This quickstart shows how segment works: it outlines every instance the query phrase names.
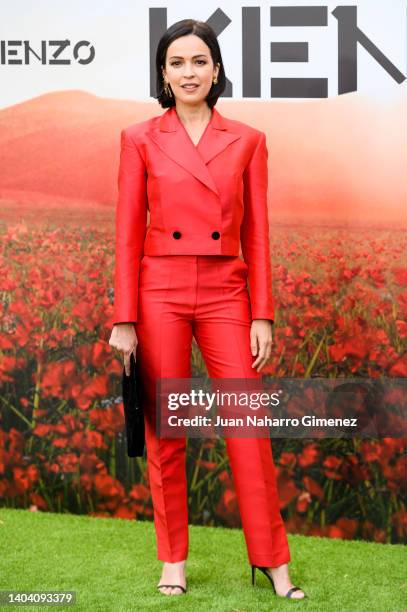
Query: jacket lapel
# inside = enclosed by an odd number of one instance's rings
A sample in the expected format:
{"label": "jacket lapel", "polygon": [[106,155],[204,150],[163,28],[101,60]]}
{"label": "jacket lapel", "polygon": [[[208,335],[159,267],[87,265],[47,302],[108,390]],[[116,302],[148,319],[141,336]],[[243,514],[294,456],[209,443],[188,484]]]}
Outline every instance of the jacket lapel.
{"label": "jacket lapel", "polygon": [[148,132],[149,136],[160,148],[165,154],[188,171],[219,196],[219,192],[206,164],[225,149],[228,145],[241,137],[229,128],[227,120],[213,107],[212,112],[212,117],[196,147],[178,116],[175,107],[170,107],[164,114],[159,117],[158,124],[158,129],[153,129]]}

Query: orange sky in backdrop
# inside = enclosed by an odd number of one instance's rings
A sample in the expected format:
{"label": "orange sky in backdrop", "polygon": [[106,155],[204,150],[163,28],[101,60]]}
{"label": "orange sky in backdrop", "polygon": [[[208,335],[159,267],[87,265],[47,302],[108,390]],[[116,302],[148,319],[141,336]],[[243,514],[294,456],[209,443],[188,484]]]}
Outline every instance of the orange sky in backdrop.
{"label": "orange sky in backdrop", "polygon": [[[266,132],[269,152],[269,201],[271,221],[323,223],[341,223],[407,227],[407,89],[400,85],[398,97],[386,102],[375,102],[357,93],[320,100],[289,101],[219,100],[216,108],[223,114],[252,125]],[[46,94],[0,110],[0,199],[18,202],[31,202],[35,205],[82,204],[93,203],[114,206],[117,198],[117,177],[121,128],[164,112],[157,102],[135,102],[103,98],[77,90]]]}

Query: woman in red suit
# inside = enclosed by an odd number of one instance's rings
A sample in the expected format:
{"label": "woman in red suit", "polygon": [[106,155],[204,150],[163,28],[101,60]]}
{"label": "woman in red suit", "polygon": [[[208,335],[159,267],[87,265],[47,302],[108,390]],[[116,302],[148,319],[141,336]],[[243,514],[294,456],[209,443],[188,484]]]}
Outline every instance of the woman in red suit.
{"label": "woman in red suit", "polygon": [[[158,43],[156,60],[158,101],[167,110],[163,114],[132,125],[122,131],[119,177],[119,198],[117,207],[114,324],[109,344],[123,353],[125,369],[129,374],[131,352],[140,360],[143,381],[147,458],[154,513],[158,558],[164,562],[158,589],[168,595],[186,593],[185,563],[188,553],[188,516],[185,459],[186,440],[159,438],[156,434],[156,383],[158,378],[190,378],[191,344],[194,336],[205,360],[210,378],[258,378],[270,355],[274,320],[267,206],[267,151],[265,134],[249,125],[222,116],[214,107],[226,84],[225,73],[216,34],[206,23],[188,19],[172,24]],[[291,583],[288,571],[290,555],[285,529],[280,512],[270,438],[226,438],[226,442],[254,584],[256,566],[268,576],[278,595],[301,599],[305,593]],[[151,218],[147,227],[147,210]],[[240,244],[244,261],[239,256]]]}

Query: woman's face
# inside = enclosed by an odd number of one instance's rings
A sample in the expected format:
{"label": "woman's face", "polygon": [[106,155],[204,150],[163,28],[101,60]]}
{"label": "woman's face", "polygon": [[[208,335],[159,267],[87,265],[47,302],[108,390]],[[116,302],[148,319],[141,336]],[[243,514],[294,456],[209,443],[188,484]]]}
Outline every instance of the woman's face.
{"label": "woman's face", "polygon": [[[164,78],[168,81],[175,98],[186,104],[191,104],[195,105],[202,102],[209,92],[214,78],[218,75],[219,69],[218,65],[214,66],[209,47],[206,44],[201,38],[193,34],[189,34],[178,38],[169,45],[166,55],[166,62],[163,72]],[[190,88],[186,87],[187,84],[196,85]]]}

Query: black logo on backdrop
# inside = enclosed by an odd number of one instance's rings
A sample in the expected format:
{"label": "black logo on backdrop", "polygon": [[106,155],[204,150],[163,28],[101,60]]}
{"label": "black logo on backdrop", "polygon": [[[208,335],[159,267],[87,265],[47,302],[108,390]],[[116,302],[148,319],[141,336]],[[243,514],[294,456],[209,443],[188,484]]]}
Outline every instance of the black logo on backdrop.
{"label": "black logo on backdrop", "polygon": [[[357,91],[357,52],[359,44],[399,85],[407,78],[398,69],[359,27],[357,21],[357,6],[337,6],[331,13],[337,21],[337,51],[338,95]],[[265,47],[261,40],[261,21],[260,6],[242,7],[242,44],[241,48],[243,97],[261,98],[261,52]],[[328,6],[271,6],[269,25],[274,28],[295,27],[328,27]],[[328,96],[328,78],[275,78],[271,77],[270,82],[270,98],[324,98]],[[149,8],[150,30],[150,95],[155,96],[155,51],[159,39],[167,28],[167,8]],[[308,62],[308,41],[299,42],[269,42],[269,62]],[[217,9],[206,21],[214,30],[218,37],[229,25],[232,21],[221,9]],[[233,85],[229,79],[223,97],[233,97]]]}
{"label": "black logo on backdrop", "polygon": [[[358,91],[358,75],[357,52],[360,45],[381,66],[396,83],[401,84],[407,78],[374,43],[357,24],[357,6],[337,6],[331,13],[337,21],[337,55],[338,95]],[[0,40],[0,65],[28,65],[38,63],[45,65],[69,65],[74,64],[87,65],[95,59],[95,47],[88,41],[82,40],[75,43],[67,40],[43,40],[35,45],[28,40]],[[242,7],[242,42],[241,47],[242,69],[242,89],[243,97],[261,98],[261,21],[260,6]],[[270,11],[270,24],[273,28],[294,27],[328,27],[328,6],[271,6]],[[328,79],[323,77],[309,78],[282,78],[270,77],[270,98],[324,98],[328,96]],[[150,96],[155,97],[155,51],[160,38],[167,28],[167,8],[149,8],[150,78]],[[269,62],[309,62],[309,44],[305,41],[287,42],[269,42]],[[214,30],[218,36],[230,25],[231,19],[221,9],[217,9],[206,21]],[[228,78],[223,97],[233,97],[233,84]]]}
{"label": "black logo on backdrop", "polygon": [[0,65],[29,65],[35,63],[40,63],[44,65],[70,65],[74,63],[86,65],[92,62],[95,56],[95,50],[93,45],[88,41],[83,40],[73,43],[69,39],[64,40],[42,40],[39,45],[34,46],[29,40],[0,40]]}

